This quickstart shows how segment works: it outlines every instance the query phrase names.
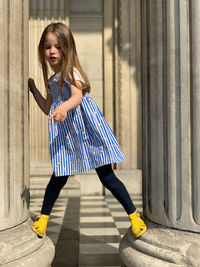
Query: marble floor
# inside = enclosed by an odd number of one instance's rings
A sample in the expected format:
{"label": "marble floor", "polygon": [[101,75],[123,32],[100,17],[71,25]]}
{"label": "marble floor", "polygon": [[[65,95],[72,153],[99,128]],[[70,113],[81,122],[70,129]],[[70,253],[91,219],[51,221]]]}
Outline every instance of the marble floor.
{"label": "marble floor", "polygon": [[[48,225],[47,234],[52,240],[55,246],[56,254],[51,267],[109,267],[118,267],[123,266],[120,260],[118,249],[120,240],[130,226],[129,220],[124,210],[112,195],[102,196],[80,196],[77,183],[73,180],[68,181],[68,187],[64,187],[52,211]],[[31,207],[30,205],[31,217],[33,218],[40,213],[45,185],[37,189],[37,192],[31,196]],[[141,213],[142,209],[142,197],[139,193],[131,196],[136,206]],[[32,185],[32,189],[37,188],[37,183]]]}

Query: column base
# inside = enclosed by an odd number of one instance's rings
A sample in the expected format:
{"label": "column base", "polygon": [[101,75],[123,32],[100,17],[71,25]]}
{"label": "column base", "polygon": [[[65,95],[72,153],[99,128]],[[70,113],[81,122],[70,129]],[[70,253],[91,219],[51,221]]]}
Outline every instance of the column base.
{"label": "column base", "polygon": [[46,236],[42,238],[38,238],[36,234],[31,230],[31,227],[33,222],[30,218],[22,224],[13,228],[0,232],[0,266],[13,267],[31,266],[32,267],[50,267],[54,257],[55,251],[54,245],[50,239]]}
{"label": "column base", "polygon": [[130,228],[125,236],[121,240],[119,249],[121,258],[125,266],[130,267],[147,267],[152,266],[156,267],[183,266],[193,266],[197,267],[200,266],[200,234],[185,231],[177,230],[153,223],[145,219],[148,229],[146,233],[138,239],[135,239],[132,233]]}

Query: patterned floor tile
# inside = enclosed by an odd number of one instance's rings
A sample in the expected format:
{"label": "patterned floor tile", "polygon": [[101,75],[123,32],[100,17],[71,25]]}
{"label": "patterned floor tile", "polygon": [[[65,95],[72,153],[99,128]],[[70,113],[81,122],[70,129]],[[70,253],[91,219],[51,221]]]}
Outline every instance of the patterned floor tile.
{"label": "patterned floor tile", "polygon": [[116,228],[93,228],[87,229],[89,228],[85,229],[87,228],[81,228],[80,230],[80,234],[87,235],[87,236],[91,236],[96,235],[94,236],[111,235],[119,235],[118,229]]}
{"label": "patterned floor tile", "polygon": [[130,222],[128,221],[120,221],[122,222],[116,221],[115,223],[118,229],[119,228],[123,228],[128,229],[130,226]]}
{"label": "patterned floor tile", "polygon": [[110,266],[117,265],[121,266],[120,262],[121,262],[119,254],[80,254],[79,259],[79,266],[85,267],[86,266]]}
{"label": "patterned floor tile", "polygon": [[104,212],[110,212],[109,208],[107,207],[100,207],[96,208],[80,208],[80,213],[89,213]]}
{"label": "patterned floor tile", "polygon": [[80,218],[80,222],[86,223],[89,222],[87,223],[94,222],[112,222],[114,221],[112,216],[108,217],[109,216],[105,217],[96,217],[98,216],[93,217],[89,216],[91,217],[82,217],[82,215]]}
{"label": "patterned floor tile", "polygon": [[111,216],[116,217],[127,217],[127,214],[123,211],[114,211],[110,213],[113,215]]}
{"label": "patterned floor tile", "polygon": [[103,236],[105,235],[99,236],[95,236],[95,235],[91,237],[92,236],[88,236],[80,235],[80,244],[89,243],[87,244],[94,243],[119,243],[121,239],[120,235],[112,236],[114,235]]}
{"label": "patterned floor tile", "polygon": [[87,223],[89,222],[85,223],[80,223],[80,228],[111,228],[116,227],[114,220],[112,221],[114,222],[95,222]]}
{"label": "patterned floor tile", "polygon": [[118,254],[118,252],[119,244],[117,243],[98,244],[97,244],[93,243],[94,244],[80,244],[79,249],[80,249],[79,252],[81,254],[113,254]]}

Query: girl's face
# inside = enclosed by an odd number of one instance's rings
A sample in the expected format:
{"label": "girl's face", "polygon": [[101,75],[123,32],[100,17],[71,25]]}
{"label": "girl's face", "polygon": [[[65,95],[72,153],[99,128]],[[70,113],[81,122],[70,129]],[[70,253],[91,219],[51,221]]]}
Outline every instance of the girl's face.
{"label": "girl's face", "polygon": [[63,53],[59,43],[57,37],[54,33],[48,33],[47,38],[46,36],[45,49],[45,57],[47,61],[50,65],[54,72],[57,73],[61,70],[63,55]]}

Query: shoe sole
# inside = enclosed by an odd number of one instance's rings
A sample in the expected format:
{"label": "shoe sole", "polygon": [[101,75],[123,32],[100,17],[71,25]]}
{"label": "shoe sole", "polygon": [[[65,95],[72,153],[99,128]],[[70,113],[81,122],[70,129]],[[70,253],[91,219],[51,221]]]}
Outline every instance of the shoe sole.
{"label": "shoe sole", "polygon": [[33,232],[35,233],[40,237],[44,237],[45,234],[43,234],[36,229],[32,227]]}
{"label": "shoe sole", "polygon": [[134,236],[137,238],[138,238],[144,234],[146,232],[147,228],[146,226],[141,232],[140,230],[140,233]]}

